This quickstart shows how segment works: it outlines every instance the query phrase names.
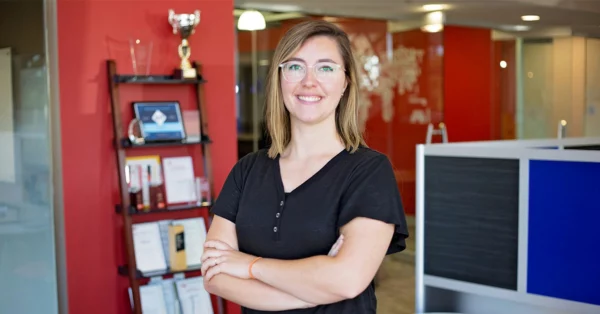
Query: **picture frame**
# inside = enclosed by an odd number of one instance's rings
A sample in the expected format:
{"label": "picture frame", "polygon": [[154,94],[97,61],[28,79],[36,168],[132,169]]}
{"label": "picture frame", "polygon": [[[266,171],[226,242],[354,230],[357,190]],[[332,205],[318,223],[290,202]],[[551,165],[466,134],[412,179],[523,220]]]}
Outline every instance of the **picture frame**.
{"label": "picture frame", "polygon": [[136,101],[132,103],[135,118],[139,121],[140,132],[142,137],[146,143],[159,142],[179,142],[184,141],[187,137],[181,110],[180,105],[178,101]]}

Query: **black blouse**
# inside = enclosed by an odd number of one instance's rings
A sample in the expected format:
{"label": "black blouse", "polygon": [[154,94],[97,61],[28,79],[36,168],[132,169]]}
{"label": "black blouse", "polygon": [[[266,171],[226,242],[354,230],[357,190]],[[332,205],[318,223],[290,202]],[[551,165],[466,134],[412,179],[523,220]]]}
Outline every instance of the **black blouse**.
{"label": "black blouse", "polygon": [[[369,148],[362,147],[354,153],[343,150],[305,182],[289,193],[284,192],[279,165],[279,157],[272,159],[267,156],[267,150],[262,150],[246,155],[237,162],[228,176],[220,193],[211,210],[215,214],[235,223],[240,251],[252,255],[283,260],[300,259],[318,255],[326,255],[339,236],[340,228],[356,217],[365,217],[395,224],[395,233],[388,249],[387,255],[405,250],[405,239],[408,235],[405,217],[398,188],[392,166],[387,156]],[[377,313],[373,280],[366,290],[353,299],[307,309],[284,311],[276,313],[327,313],[362,314]],[[252,314],[266,312],[243,308],[243,313]]]}

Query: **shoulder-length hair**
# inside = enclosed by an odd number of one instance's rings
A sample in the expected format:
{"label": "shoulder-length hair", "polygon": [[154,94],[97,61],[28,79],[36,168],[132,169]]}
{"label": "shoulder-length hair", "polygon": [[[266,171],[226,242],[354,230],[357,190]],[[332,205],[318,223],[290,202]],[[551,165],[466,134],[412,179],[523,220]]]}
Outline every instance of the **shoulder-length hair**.
{"label": "shoulder-length hair", "polygon": [[354,152],[362,145],[366,146],[358,125],[358,95],[357,70],[349,39],[346,33],[334,24],[321,20],[310,20],[299,23],[287,31],[276,47],[267,78],[266,87],[266,96],[265,117],[266,127],[271,140],[271,145],[268,152],[269,157],[273,158],[282,153],[291,140],[290,115],[284,104],[280,82],[281,74],[279,65],[286,61],[296,53],[307,39],[316,36],[328,36],[336,41],[343,60],[346,78],[348,85],[336,109],[335,116],[337,132],[348,151]]}

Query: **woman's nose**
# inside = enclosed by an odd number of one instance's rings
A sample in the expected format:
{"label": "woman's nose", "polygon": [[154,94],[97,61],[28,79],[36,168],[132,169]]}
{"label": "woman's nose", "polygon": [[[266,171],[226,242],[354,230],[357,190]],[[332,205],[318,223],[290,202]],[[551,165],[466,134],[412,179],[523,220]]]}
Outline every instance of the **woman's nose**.
{"label": "woman's nose", "polygon": [[317,84],[317,80],[314,71],[312,71],[312,68],[308,68],[305,76],[302,81],[303,85],[308,86],[316,85]]}

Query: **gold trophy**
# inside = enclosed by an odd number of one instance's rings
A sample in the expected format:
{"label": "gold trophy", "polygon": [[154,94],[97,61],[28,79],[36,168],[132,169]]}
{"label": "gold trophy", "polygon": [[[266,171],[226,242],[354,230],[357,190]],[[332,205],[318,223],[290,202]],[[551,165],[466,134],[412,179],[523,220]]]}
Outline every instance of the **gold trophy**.
{"label": "gold trophy", "polygon": [[188,41],[188,38],[195,32],[195,28],[200,21],[200,10],[195,10],[193,14],[175,14],[174,10],[170,9],[169,12],[169,22],[173,28],[173,33],[175,34],[179,33],[182,40],[180,45],[178,46],[178,50],[181,61],[180,68],[176,69],[174,76],[179,79],[197,79],[197,74],[196,69],[190,64],[189,58],[191,53]]}

